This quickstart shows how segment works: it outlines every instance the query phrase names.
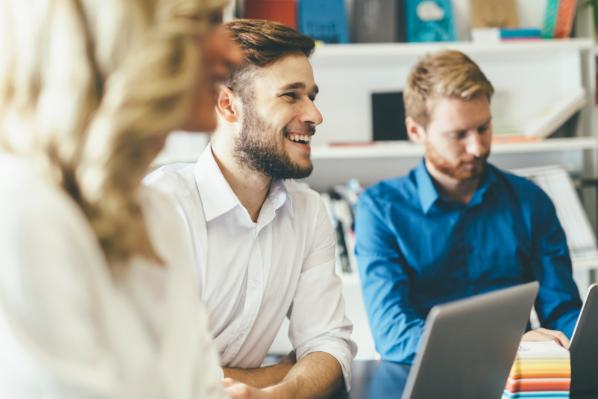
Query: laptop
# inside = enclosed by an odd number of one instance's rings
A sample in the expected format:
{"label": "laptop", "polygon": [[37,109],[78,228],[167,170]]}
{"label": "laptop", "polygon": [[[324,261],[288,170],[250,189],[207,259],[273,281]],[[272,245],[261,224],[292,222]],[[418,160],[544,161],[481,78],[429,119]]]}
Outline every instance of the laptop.
{"label": "laptop", "polygon": [[598,394],[598,285],[594,284],[589,287],[587,295],[573,333],[570,346],[571,366],[571,394],[584,395],[594,395]]}
{"label": "laptop", "polygon": [[501,398],[508,375],[516,355],[518,345],[525,330],[539,286],[537,281],[496,291],[433,307],[427,318],[419,350],[409,374],[402,398],[416,399],[443,398],[477,399],[482,398],[486,399]]}

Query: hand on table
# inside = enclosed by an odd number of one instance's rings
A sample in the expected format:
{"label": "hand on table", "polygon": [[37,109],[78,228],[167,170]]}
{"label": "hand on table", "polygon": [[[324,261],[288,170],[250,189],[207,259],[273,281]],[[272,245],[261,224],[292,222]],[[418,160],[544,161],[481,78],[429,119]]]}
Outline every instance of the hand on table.
{"label": "hand on table", "polygon": [[522,336],[522,341],[553,341],[563,347],[568,349],[570,344],[569,340],[566,335],[559,331],[542,328],[540,328],[533,330],[529,331]]}

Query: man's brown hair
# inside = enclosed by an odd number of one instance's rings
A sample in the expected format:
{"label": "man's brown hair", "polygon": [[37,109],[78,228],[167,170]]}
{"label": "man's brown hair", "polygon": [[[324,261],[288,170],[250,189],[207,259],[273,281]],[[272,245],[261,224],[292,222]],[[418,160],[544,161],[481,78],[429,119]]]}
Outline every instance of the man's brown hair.
{"label": "man's brown hair", "polygon": [[404,99],[406,116],[413,118],[419,124],[425,127],[429,123],[434,101],[438,97],[447,97],[456,98],[468,101],[483,95],[490,101],[495,89],[477,64],[466,55],[458,51],[452,50],[444,50],[435,53],[426,55],[417,63],[408,76],[403,95]]}
{"label": "man's brown hair", "polygon": [[226,85],[234,91],[242,91],[247,85],[247,73],[256,67],[264,67],[290,54],[302,54],[308,57],[312,54],[315,46],[314,40],[285,25],[272,21],[252,19],[237,19],[224,24],[233,39],[240,47],[244,54],[244,62],[233,70]]}

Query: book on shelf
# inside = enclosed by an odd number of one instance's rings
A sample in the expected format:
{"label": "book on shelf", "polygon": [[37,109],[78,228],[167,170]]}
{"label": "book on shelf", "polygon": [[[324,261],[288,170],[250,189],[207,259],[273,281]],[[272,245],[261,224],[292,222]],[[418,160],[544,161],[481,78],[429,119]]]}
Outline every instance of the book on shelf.
{"label": "book on shelf", "polygon": [[537,28],[475,28],[471,30],[472,40],[477,43],[496,43],[505,41],[524,40],[538,40],[542,39],[542,31]]}
{"label": "book on shelf", "polygon": [[547,0],[546,3],[543,32],[543,37],[548,38],[565,38],[570,37],[576,12],[577,0]]}
{"label": "book on shelf", "polygon": [[570,37],[576,12],[576,0],[559,0],[559,5],[558,10],[557,17],[554,29],[553,37],[558,38],[566,38]]}
{"label": "book on shelf", "polygon": [[269,20],[278,22],[293,28],[297,30],[297,7],[296,0],[245,0],[242,10],[244,18]]}
{"label": "book on shelf", "polygon": [[559,0],[546,0],[546,4],[544,17],[543,36],[545,38],[554,38],[554,32],[558,11]]}
{"label": "book on shelf", "polygon": [[470,10],[471,28],[515,28],[519,26],[519,21],[517,9],[517,5],[515,0],[470,0]]}
{"label": "book on shelf", "polygon": [[407,42],[438,42],[455,41],[456,37],[452,6],[451,0],[406,0],[406,5],[405,12],[406,16],[407,34]]}
{"label": "book on shelf", "polygon": [[352,24],[351,29],[353,42],[360,43],[399,42],[406,42],[405,21],[404,11],[405,7],[404,0],[353,0],[352,17]]}
{"label": "book on shelf", "polygon": [[344,0],[299,0],[297,9],[298,25],[298,30],[314,39],[329,43],[349,43],[349,34],[346,10]]}

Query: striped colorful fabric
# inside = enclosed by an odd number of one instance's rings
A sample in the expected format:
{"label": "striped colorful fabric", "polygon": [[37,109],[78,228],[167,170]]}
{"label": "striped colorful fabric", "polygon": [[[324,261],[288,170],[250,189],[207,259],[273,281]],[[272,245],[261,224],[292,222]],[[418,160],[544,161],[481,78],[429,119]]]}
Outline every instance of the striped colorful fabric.
{"label": "striped colorful fabric", "polygon": [[521,398],[568,398],[569,396],[571,370],[569,352],[554,342],[522,342],[508,378],[502,399]]}

